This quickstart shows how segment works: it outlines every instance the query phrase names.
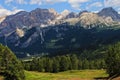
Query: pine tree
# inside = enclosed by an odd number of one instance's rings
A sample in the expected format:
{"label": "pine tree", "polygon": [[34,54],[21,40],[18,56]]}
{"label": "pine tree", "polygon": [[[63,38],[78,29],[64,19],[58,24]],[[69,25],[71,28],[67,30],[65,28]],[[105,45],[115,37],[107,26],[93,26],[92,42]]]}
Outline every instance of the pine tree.
{"label": "pine tree", "polygon": [[105,60],[107,67],[107,71],[110,76],[117,75],[119,75],[120,73],[120,43],[110,46],[109,47],[107,51],[106,59]]}
{"label": "pine tree", "polygon": [[43,60],[41,59],[38,60],[38,65],[37,69],[39,72],[43,72],[44,71]]}
{"label": "pine tree", "polygon": [[69,62],[66,56],[62,56],[60,62],[60,71],[64,71],[68,70],[69,66]]}
{"label": "pine tree", "polygon": [[72,53],[71,58],[72,70],[77,70],[78,68],[78,60],[76,55],[74,53],[73,55]]}
{"label": "pine tree", "polygon": [[78,62],[78,69],[81,70],[82,68],[82,61],[80,59]]}
{"label": "pine tree", "polygon": [[87,59],[85,59],[84,61],[83,59],[82,65],[82,69],[89,69],[89,63]]}
{"label": "pine tree", "polygon": [[95,62],[96,61],[89,61],[89,68],[92,69],[96,69]]}
{"label": "pine tree", "polygon": [[52,67],[53,65],[53,71],[51,72],[55,73],[59,72],[60,65],[59,64],[59,60],[57,58],[53,58],[53,62]]}
{"label": "pine tree", "polygon": [[53,70],[52,65],[53,61],[49,58],[46,58],[46,60],[45,64],[46,62],[45,67],[45,72],[52,72],[53,71],[52,68]]}
{"label": "pine tree", "polygon": [[22,64],[21,63],[12,52],[8,47],[3,47],[1,44],[0,47],[0,74],[1,72],[4,73],[5,79],[8,80],[24,80],[25,78],[25,77]]}
{"label": "pine tree", "polygon": [[39,59],[35,58],[31,61],[30,66],[30,70],[33,71],[37,71],[38,69],[38,60]]}

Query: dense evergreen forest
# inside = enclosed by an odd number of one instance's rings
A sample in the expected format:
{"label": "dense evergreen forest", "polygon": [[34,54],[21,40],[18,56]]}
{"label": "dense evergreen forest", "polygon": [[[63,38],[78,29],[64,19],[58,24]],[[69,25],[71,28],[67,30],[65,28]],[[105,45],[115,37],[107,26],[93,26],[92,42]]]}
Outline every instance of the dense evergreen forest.
{"label": "dense evergreen forest", "polygon": [[28,61],[24,62],[24,66],[26,70],[34,71],[47,72],[51,72],[55,73],[53,72],[58,72],[70,70],[76,70],[91,69],[105,69],[106,67],[105,61],[103,59],[93,60],[87,60],[86,58],[84,59],[80,59],[76,54],[73,54],[69,55],[65,55],[53,57],[47,57],[33,58],[33,59],[32,61]]}
{"label": "dense evergreen forest", "polygon": [[[6,76],[5,77],[5,79],[8,80],[24,80],[25,78],[24,72],[23,70],[23,66],[25,70],[31,71],[48,72],[55,73],[70,70],[76,70],[93,69],[105,69],[111,78],[113,76],[115,77],[120,75],[120,42],[118,42],[118,43],[106,46],[99,49],[93,51],[89,50],[85,50],[81,55],[75,54],[69,54],[53,56],[44,56],[36,57],[31,60],[26,61],[22,60],[22,63],[18,60],[11,50],[7,47],[0,45],[0,75]],[[88,57],[87,54],[90,55],[90,51],[91,53],[92,51],[91,56],[94,55],[94,57],[96,56],[97,57],[95,58],[92,59],[92,57]],[[101,56],[96,53],[103,54],[105,54]]]}
{"label": "dense evergreen forest", "polygon": [[50,55],[40,57],[36,57],[31,60],[33,61],[23,61],[23,63],[25,70],[33,71],[46,72],[50,72],[55,73],[63,71],[72,70],[76,70],[93,69],[103,69],[107,70],[107,74],[108,73],[110,77],[115,76],[116,76],[120,75],[120,68],[119,70],[120,64],[120,42],[118,42],[118,43],[110,45],[104,46],[103,46],[100,48],[93,50],[84,50],[80,55],[76,54],[67,54],[56,56],[48,56]]}

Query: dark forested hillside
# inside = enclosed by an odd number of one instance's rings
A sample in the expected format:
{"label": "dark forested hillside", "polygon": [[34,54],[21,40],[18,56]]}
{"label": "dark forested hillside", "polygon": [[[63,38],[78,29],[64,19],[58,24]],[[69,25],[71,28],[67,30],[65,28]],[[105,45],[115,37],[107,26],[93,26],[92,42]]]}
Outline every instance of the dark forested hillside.
{"label": "dark forested hillside", "polygon": [[[119,37],[120,31],[119,27],[111,27],[99,28],[85,29],[79,26],[80,27],[65,25],[60,25],[56,26],[47,28],[43,28],[35,27],[27,31],[24,37],[21,38],[15,42],[14,42],[10,40],[7,41],[7,46],[8,46],[16,53],[18,57],[25,57],[27,52],[28,53],[31,55],[40,54],[50,54],[63,53],[78,52],[85,49],[93,49],[97,48],[101,45],[111,44],[112,43],[116,42],[120,40],[120,35]],[[4,43],[5,38],[4,37],[0,39],[0,40],[5,46],[5,41]],[[22,55],[16,52],[21,52],[25,54],[22,54]],[[11,39],[13,36],[12,34],[11,37],[7,39]],[[20,43],[19,46],[15,46],[19,43],[18,42]]]}

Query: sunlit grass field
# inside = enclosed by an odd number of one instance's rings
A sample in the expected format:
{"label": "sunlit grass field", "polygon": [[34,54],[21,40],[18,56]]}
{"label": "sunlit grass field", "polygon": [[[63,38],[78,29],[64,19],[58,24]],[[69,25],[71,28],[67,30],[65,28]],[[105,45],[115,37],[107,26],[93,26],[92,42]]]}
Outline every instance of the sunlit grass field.
{"label": "sunlit grass field", "polygon": [[103,77],[108,77],[108,74],[106,74],[105,70],[75,70],[77,71],[73,70],[75,71],[68,71],[56,73],[43,73],[39,72],[25,71],[26,76],[26,80],[92,80],[96,78]]}
{"label": "sunlit grass field", "polygon": [[0,76],[0,80],[4,80],[4,77],[2,76]]}

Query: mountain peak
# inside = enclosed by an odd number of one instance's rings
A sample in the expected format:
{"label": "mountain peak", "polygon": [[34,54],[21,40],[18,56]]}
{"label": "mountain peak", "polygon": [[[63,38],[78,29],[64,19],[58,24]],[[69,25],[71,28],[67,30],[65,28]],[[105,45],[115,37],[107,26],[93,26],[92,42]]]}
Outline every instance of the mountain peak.
{"label": "mountain peak", "polygon": [[103,9],[98,13],[98,15],[104,17],[102,18],[110,17],[114,20],[116,21],[120,21],[120,16],[116,10],[115,11],[112,7],[108,7]]}
{"label": "mountain peak", "polygon": [[70,11],[66,9],[62,12],[61,11],[61,15],[66,16],[70,13]]}
{"label": "mountain peak", "polygon": [[104,20],[97,15],[96,13],[85,12],[81,14],[79,18],[80,20],[80,24],[85,27],[85,28],[90,26],[91,24],[93,28],[94,27],[97,25],[104,23]]}
{"label": "mountain peak", "polygon": [[114,11],[113,7],[107,7],[102,10],[113,10]]}
{"label": "mountain peak", "polygon": [[107,7],[105,8],[104,8],[98,13],[102,12],[106,12],[113,13],[117,13],[117,11],[114,11],[116,10],[111,7]]}
{"label": "mountain peak", "polygon": [[79,16],[84,13],[89,12],[86,10],[81,11],[78,15],[79,15]]}
{"label": "mountain peak", "polygon": [[66,19],[73,18],[75,18],[79,15],[77,13],[71,12],[66,16]]}
{"label": "mountain peak", "polygon": [[53,8],[49,8],[51,9],[48,9],[50,13],[53,13],[54,15],[58,15],[58,14]]}

